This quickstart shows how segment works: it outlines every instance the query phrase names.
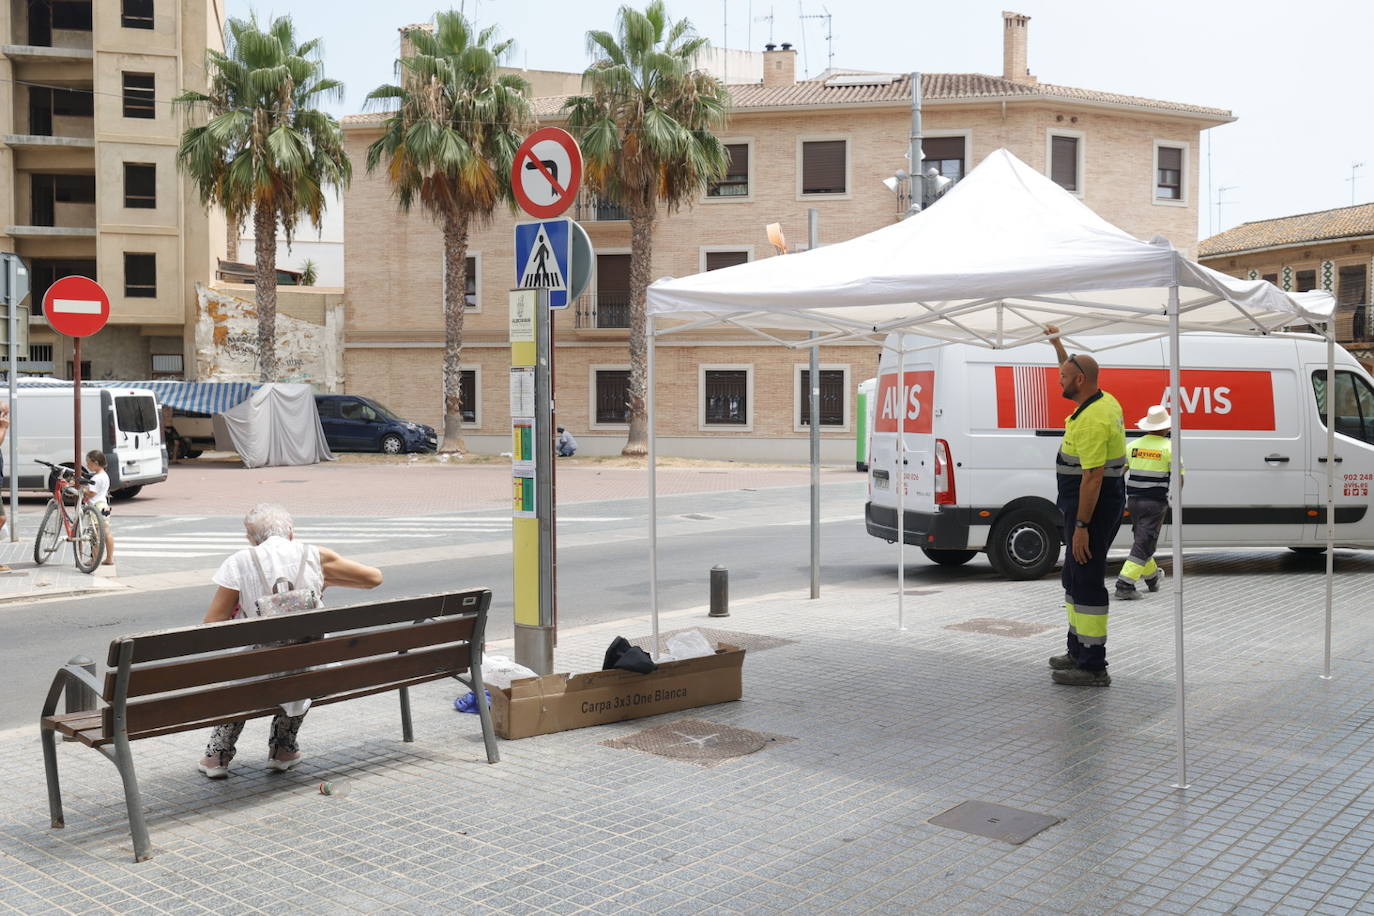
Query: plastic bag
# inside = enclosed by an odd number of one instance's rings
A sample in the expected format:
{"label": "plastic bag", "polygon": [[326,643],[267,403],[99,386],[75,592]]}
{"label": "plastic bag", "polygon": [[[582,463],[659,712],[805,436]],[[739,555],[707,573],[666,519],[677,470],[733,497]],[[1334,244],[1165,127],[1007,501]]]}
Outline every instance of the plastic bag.
{"label": "plastic bag", "polygon": [[703,634],[697,628],[674,635],[666,640],[666,651],[677,659],[685,659],[715,655],[715,649]]}
{"label": "plastic bag", "polygon": [[[476,695],[473,691],[455,699],[454,704],[455,710],[465,713],[477,714],[478,710],[476,699]],[[490,705],[490,690],[485,691],[488,704]]]}
{"label": "plastic bag", "polygon": [[496,655],[486,655],[482,661],[482,679],[489,686],[502,689],[509,688],[513,680],[538,676],[536,672],[522,665],[516,663],[508,657]]}

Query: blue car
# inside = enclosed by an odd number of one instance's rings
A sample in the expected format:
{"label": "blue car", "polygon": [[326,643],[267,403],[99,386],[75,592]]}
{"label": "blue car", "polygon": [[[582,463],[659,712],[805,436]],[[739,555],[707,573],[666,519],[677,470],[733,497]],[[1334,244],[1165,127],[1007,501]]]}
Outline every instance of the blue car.
{"label": "blue car", "polygon": [[375,400],[357,395],[322,394],[315,397],[322,427],[331,451],[379,451],[389,454],[434,451],[438,448],[436,432],[432,427],[403,419]]}

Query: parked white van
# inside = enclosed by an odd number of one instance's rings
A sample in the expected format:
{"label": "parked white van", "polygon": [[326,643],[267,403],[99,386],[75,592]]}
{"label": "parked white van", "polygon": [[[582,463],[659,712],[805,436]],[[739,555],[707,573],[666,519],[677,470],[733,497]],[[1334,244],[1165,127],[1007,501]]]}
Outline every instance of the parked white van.
{"label": "parked white van", "polygon": [[[898,353],[884,349],[871,445],[866,530],[876,537],[896,541],[898,421],[906,408],[905,539],[938,563],[958,566],[984,550],[995,568],[1010,579],[1031,579],[1050,573],[1060,556],[1062,519],[1055,505],[1054,459],[1072,403],[1061,396],[1054,352],[1049,343],[999,351],[906,335],[904,384],[897,387]],[[1286,547],[1298,550],[1324,550],[1326,535],[1325,339],[1315,336],[1284,338],[1185,333],[1181,341],[1183,424],[1182,461],[1186,469],[1185,542],[1188,547]],[[1374,476],[1374,380],[1343,348],[1336,348],[1336,544],[1343,547],[1374,548],[1374,520],[1368,495]],[[1129,442],[1150,405],[1169,402],[1168,340],[1093,337],[1094,355],[1102,367],[1099,385],[1122,403]],[[1127,522],[1114,546],[1130,547]],[[1159,543],[1169,544],[1170,526],[1165,526]],[[887,346],[903,346],[893,334]]]}
{"label": "parked white van", "polygon": [[[82,454],[98,448],[107,456],[111,495],[126,499],[137,494],[144,486],[167,480],[168,462],[162,434],[159,403],[151,391],[135,388],[83,388],[81,400]],[[74,423],[73,394],[71,386],[39,387],[21,383],[16,391],[13,424],[8,435],[17,436],[19,490],[34,493],[47,491],[48,470],[35,459],[70,464],[74,457],[73,427]]]}

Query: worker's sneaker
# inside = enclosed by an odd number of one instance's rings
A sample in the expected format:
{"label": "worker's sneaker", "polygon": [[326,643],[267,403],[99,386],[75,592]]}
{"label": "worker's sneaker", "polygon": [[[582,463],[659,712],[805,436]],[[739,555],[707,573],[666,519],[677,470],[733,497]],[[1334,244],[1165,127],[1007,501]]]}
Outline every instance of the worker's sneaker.
{"label": "worker's sneaker", "polygon": [[1124,585],[1118,581],[1114,591],[1114,597],[1118,600],[1136,600],[1142,597],[1134,585]]}
{"label": "worker's sneaker", "polygon": [[1158,571],[1151,576],[1147,577],[1143,580],[1149,591],[1153,593],[1158,591],[1161,585],[1163,579],[1163,575],[1162,571]]}
{"label": "worker's sneaker", "polygon": [[279,772],[285,772],[291,770],[302,762],[304,756],[297,752],[279,752],[277,755],[269,758],[267,764],[268,769]]}
{"label": "worker's sneaker", "polygon": [[1066,670],[1076,668],[1077,664],[1071,655],[1067,653],[1066,654],[1053,656],[1049,658],[1048,663],[1050,668],[1056,670]]}
{"label": "worker's sneaker", "polygon": [[1100,687],[1110,686],[1111,678],[1106,670],[1092,671],[1076,667],[1069,670],[1056,670],[1051,673],[1052,680],[1057,684],[1069,686]]}

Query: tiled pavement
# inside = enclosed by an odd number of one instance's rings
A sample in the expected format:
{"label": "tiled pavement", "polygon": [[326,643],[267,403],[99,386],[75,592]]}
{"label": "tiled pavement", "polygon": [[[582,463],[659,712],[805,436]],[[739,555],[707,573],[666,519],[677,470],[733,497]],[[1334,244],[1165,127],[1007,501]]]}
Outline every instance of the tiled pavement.
{"label": "tiled pavement", "polygon": [[[501,743],[502,762],[486,765],[475,718],[451,711],[455,687],[435,684],[415,692],[416,743],[401,743],[393,695],[314,710],[301,735],[308,761],[290,775],[261,770],[265,722],[250,723],[233,777],[211,784],[194,772],[199,734],[152,739],[134,745],[156,856],[134,865],[115,769],[84,747],[60,747],[68,827],[48,829],[40,751],[33,727],[0,734],[0,904],[19,912],[751,913],[1339,913],[1373,910],[1374,618],[1363,605],[1374,581],[1374,555],[1341,555],[1337,574],[1334,680],[1321,681],[1322,563],[1271,552],[1194,555],[1188,563],[1189,790],[1175,791],[1172,589],[1116,609],[1112,622],[1113,687],[1092,692],[1051,685],[1044,659],[1061,648],[1058,582],[1005,583],[957,570],[920,568],[902,632],[897,632],[893,583],[825,592],[818,602],[791,593],[736,606],[729,620],[706,620],[703,610],[670,616],[664,630],[695,624],[795,640],[746,657],[744,701],[674,714],[795,738],[708,769],[599,743],[659,721],[644,720]],[[967,799],[985,800],[1065,818],[1019,847],[935,827],[927,819]],[[592,669],[613,635],[640,636],[648,630],[643,619],[560,634],[559,669]],[[947,628],[974,618],[1010,619],[1053,626],[1042,635],[1019,638]],[[319,779],[350,780],[345,799],[318,795]]]}

